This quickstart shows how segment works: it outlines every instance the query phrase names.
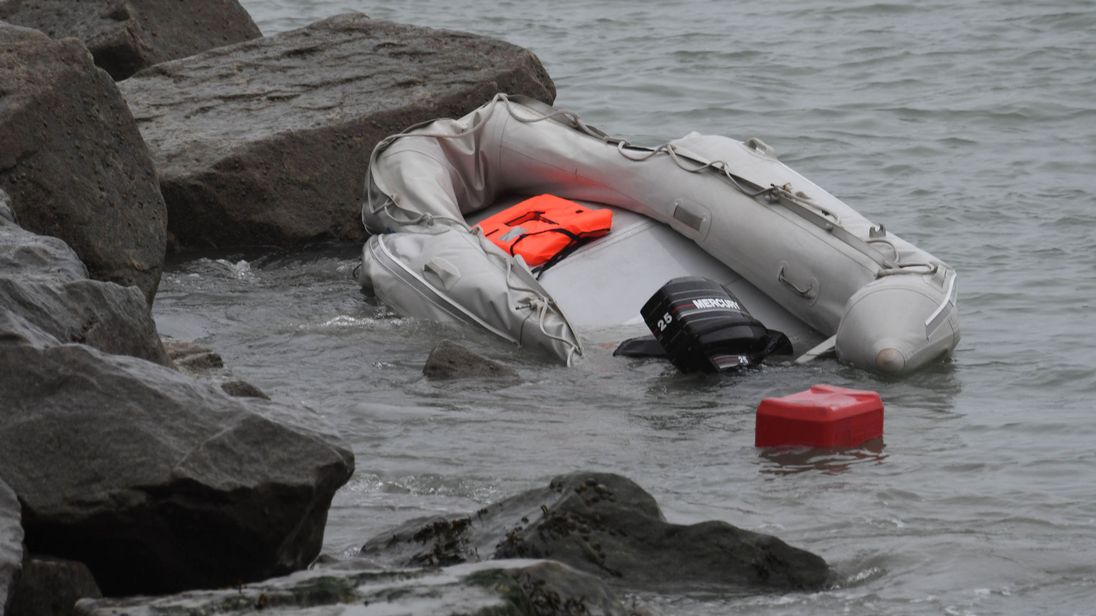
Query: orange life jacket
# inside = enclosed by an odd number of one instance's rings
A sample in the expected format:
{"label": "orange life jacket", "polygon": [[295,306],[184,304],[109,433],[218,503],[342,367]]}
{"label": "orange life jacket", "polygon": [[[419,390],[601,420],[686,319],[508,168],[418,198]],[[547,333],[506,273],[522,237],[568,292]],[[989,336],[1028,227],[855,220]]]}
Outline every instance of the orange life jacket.
{"label": "orange life jacket", "polygon": [[548,194],[543,194],[525,200],[482,221],[478,225],[488,239],[511,255],[521,255],[530,267],[536,267],[563,257],[584,241],[607,234],[611,229],[612,213],[610,209],[590,209],[572,201]]}

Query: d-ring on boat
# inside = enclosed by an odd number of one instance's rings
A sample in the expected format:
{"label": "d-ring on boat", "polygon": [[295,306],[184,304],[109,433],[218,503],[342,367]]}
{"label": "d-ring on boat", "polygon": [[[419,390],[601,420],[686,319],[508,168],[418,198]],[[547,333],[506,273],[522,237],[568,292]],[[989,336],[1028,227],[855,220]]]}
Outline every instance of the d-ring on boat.
{"label": "d-ring on boat", "polygon": [[[839,360],[865,369],[900,375],[951,354],[959,339],[955,272],[950,266],[875,224],[780,162],[766,143],[693,133],[656,148],[639,147],[587,125],[576,115],[524,97],[501,95],[460,119],[438,119],[384,139],[373,151],[367,176],[363,222],[371,235],[364,247],[360,283],[403,316],[471,323],[512,342],[547,353],[569,364],[582,352],[581,340],[616,341],[643,325],[638,308],[671,277],[704,275],[733,290],[757,319],[788,334],[796,353],[809,357],[832,346]],[[537,278],[522,257],[507,254],[472,223],[530,196],[547,194],[614,211],[611,233],[586,244]]]}

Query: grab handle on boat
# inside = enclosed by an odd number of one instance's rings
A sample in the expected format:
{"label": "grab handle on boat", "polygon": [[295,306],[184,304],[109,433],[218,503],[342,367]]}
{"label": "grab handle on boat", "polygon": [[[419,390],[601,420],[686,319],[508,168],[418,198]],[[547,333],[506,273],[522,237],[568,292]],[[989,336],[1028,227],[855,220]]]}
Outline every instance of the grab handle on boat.
{"label": "grab handle on boat", "polygon": [[809,299],[814,299],[817,295],[817,291],[812,280],[810,284],[805,288],[801,288],[785,276],[786,264],[781,264],[777,277],[778,281],[786,285],[803,297]]}
{"label": "grab handle on boat", "polygon": [[441,257],[434,257],[423,266],[423,272],[433,274],[441,281],[442,285],[445,289],[451,289],[461,276],[460,271],[456,266],[449,261]]}

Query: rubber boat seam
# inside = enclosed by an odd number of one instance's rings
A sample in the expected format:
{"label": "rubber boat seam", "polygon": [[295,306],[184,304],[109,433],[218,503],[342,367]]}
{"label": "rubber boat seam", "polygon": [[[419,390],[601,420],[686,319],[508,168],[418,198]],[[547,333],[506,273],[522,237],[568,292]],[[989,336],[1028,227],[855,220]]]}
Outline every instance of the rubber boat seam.
{"label": "rubber boat seam", "polygon": [[[382,254],[382,258],[378,258],[377,262],[396,277],[406,283],[429,303],[453,316],[455,319],[460,320],[461,315],[452,311],[449,306],[436,302],[431,296],[426,294],[417,286],[410,283],[407,278],[401,275],[401,273],[408,273],[391,254],[383,244],[383,236],[379,236],[377,243]],[[376,256],[378,248],[370,246],[370,249]],[[399,271],[391,266],[392,262],[400,266]]]}
{"label": "rubber boat seam", "polygon": [[[459,318],[464,315],[466,321],[478,325],[491,332],[515,344],[520,344],[519,340],[481,320],[461,306],[451,303],[440,304],[418,287],[413,285],[412,287],[430,303],[453,315],[454,313],[449,307],[456,307],[460,313],[455,315]],[[395,263],[398,267],[420,284],[428,289],[432,288],[428,282],[394,257],[383,243],[382,235],[375,244],[380,247],[385,257],[392,263]],[[382,259],[380,263],[393,273],[399,275]],[[436,293],[433,297],[440,297]]]}

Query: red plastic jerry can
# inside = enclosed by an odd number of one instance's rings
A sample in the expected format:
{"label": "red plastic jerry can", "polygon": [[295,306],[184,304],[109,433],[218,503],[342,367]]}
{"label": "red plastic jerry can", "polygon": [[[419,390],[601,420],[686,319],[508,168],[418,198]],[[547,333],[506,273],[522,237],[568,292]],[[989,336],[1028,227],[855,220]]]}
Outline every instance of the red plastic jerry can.
{"label": "red plastic jerry can", "polygon": [[763,399],[756,410],[755,447],[792,446],[796,445],[824,448],[856,447],[883,434],[883,405],[878,392],[843,388],[826,385],[814,385],[808,390],[782,397]]}

